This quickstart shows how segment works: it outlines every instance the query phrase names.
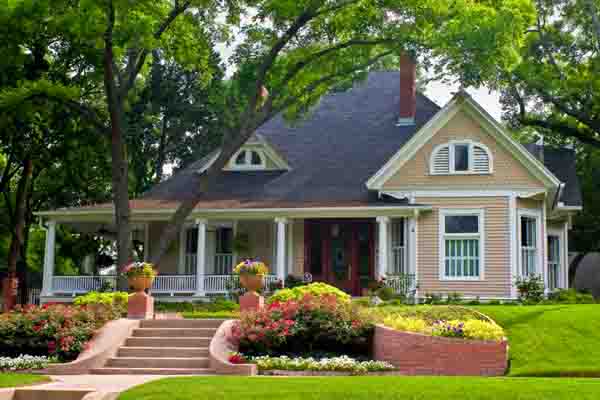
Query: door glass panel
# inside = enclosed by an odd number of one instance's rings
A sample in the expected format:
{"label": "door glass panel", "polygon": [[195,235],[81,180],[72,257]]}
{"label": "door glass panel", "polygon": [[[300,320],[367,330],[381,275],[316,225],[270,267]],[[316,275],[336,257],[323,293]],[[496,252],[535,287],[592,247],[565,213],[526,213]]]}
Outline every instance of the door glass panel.
{"label": "door glass panel", "polygon": [[370,228],[369,224],[362,224],[358,226],[358,254],[359,270],[360,288],[367,288],[370,278],[370,260],[371,256],[370,235]]}
{"label": "door glass panel", "polygon": [[322,226],[319,224],[310,224],[310,252],[309,250],[310,258],[310,273],[314,275],[320,276],[322,273],[322,251],[323,247]]}
{"label": "door glass panel", "polygon": [[333,274],[336,281],[342,281],[349,280],[350,278],[349,270],[350,258],[347,253],[348,246],[347,241],[350,231],[343,225],[334,224],[331,228],[332,229],[331,236],[331,255],[332,259],[331,261]]}

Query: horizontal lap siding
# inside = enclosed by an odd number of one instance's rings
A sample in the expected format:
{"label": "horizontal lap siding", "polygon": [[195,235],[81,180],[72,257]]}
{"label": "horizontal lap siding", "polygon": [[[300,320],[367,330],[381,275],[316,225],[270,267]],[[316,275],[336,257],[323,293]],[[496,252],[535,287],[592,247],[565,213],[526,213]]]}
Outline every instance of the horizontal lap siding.
{"label": "horizontal lap siding", "polygon": [[[420,215],[418,222],[418,275],[419,291],[421,295],[428,293],[447,293],[456,291],[469,296],[494,297],[509,297],[511,280],[510,259],[509,208],[508,197],[482,197],[480,198],[417,198],[416,202],[422,204],[428,204],[433,206],[433,211]],[[439,279],[439,209],[452,209],[450,208],[469,209],[476,209],[483,208],[485,212],[485,262],[484,279],[480,281],[444,281]]]}

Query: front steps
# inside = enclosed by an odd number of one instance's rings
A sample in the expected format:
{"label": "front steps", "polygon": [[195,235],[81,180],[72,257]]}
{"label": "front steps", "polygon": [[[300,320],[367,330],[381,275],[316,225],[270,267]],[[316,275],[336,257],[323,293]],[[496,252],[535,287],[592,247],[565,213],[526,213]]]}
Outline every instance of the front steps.
{"label": "front steps", "polygon": [[208,349],[210,342],[222,320],[189,320],[164,319],[160,320],[142,320],[139,328],[133,330],[132,334],[118,350],[114,357],[110,358],[103,367],[91,370],[92,374],[134,374],[157,375],[169,375],[214,374],[215,372],[209,368],[209,353]]}

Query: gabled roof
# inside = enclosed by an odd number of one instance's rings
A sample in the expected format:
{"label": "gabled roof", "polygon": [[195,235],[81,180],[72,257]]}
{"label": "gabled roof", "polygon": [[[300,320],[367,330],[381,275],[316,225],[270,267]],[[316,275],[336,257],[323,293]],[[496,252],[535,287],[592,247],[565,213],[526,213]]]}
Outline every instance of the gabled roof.
{"label": "gabled roof", "polygon": [[464,111],[480,123],[483,128],[496,139],[498,143],[502,145],[536,177],[549,188],[556,190],[561,182],[555,175],[521,145],[511,137],[510,133],[500,125],[476,102],[466,92],[460,91],[439,111],[403,146],[365,183],[370,190],[381,190],[386,181],[398,172],[405,163],[414,157],[418,150],[423,146],[460,111]]}

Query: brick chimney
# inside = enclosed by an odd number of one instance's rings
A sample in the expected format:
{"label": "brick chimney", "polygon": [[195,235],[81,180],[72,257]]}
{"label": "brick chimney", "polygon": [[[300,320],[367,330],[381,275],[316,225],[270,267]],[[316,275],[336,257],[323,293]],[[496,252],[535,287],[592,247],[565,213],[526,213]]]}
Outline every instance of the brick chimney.
{"label": "brick chimney", "polygon": [[412,57],[406,54],[402,54],[400,58],[400,105],[399,116],[397,125],[399,126],[414,125],[415,121],[416,107],[416,65]]}

